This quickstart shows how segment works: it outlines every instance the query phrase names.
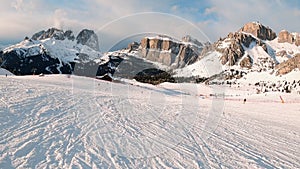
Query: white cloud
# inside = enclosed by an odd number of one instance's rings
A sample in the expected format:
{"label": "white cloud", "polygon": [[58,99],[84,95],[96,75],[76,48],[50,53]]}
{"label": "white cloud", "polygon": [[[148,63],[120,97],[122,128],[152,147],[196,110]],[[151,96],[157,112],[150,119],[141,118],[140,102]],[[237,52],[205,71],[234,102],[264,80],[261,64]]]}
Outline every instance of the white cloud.
{"label": "white cloud", "polygon": [[166,6],[164,2],[157,3],[157,2],[133,0],[128,1],[118,0],[87,0],[85,1],[77,0],[75,5],[74,3],[72,7],[69,7],[69,4],[64,5],[59,3],[56,4],[50,3],[52,1],[40,0],[16,0],[12,1],[8,0],[2,0],[0,8],[1,11],[0,16],[0,39],[15,39],[19,38],[20,40],[27,35],[29,36],[37,31],[51,27],[56,27],[66,29],[71,29],[78,31],[83,28],[98,29],[107,23],[115,19],[138,12],[149,12]]}
{"label": "white cloud", "polygon": [[39,0],[13,0],[15,1],[11,1],[11,7],[15,9],[15,11],[20,12],[27,13],[31,14],[35,12],[33,11],[36,11],[41,4]]}
{"label": "white cloud", "polygon": [[17,11],[21,11],[22,10],[23,0],[16,0],[12,2],[11,5],[11,6],[17,10]]}
{"label": "white cloud", "polygon": [[62,9],[56,9],[54,12],[53,21],[54,23],[54,27],[61,29],[63,28],[65,18],[67,17],[67,12]]}
{"label": "white cloud", "polygon": [[[211,0],[203,2],[195,1],[176,3],[171,0],[160,1],[120,0],[77,0],[73,1],[72,6],[68,4],[60,3],[55,4],[45,0],[2,0],[0,8],[0,41],[4,39],[17,39],[21,40],[24,36],[29,36],[40,30],[55,27],[65,29],[71,29],[77,32],[83,28],[87,28],[100,31],[100,28],[104,28],[104,25],[119,18],[128,16],[136,13],[149,12],[169,12],[188,19],[194,23],[208,36],[211,41],[217,40],[217,38],[226,36],[231,31],[236,31],[244,24],[251,21],[258,21],[272,28],[277,32],[282,29],[286,29],[292,31],[300,31],[300,24],[297,22],[300,15],[300,10],[295,7],[288,5],[286,1],[274,0],[267,1],[253,0],[244,1],[236,0],[227,1]],[[128,20],[124,23],[114,24],[110,25],[111,30],[103,29],[102,32],[105,37],[100,37],[100,43],[125,36],[123,32],[128,32],[128,35],[134,32],[151,31],[151,30],[165,32],[169,31],[169,34],[192,34],[188,31],[194,27],[189,24],[189,28],[187,28],[181,23],[180,19],[170,15],[171,20],[166,19],[166,17],[147,17],[142,15],[135,20]],[[199,12],[200,4],[206,4],[206,8]],[[184,7],[185,3],[195,3],[196,5],[192,4]]]}

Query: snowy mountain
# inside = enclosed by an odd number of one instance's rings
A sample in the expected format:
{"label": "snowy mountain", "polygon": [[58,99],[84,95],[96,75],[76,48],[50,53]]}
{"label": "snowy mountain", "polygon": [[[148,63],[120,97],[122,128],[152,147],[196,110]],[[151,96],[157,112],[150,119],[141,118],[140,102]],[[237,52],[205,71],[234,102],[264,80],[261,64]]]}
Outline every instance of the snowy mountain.
{"label": "snowy mountain", "polygon": [[[252,23],[248,23],[239,30],[233,33],[229,33],[227,37],[219,39],[219,40],[210,46],[206,47],[201,54],[201,58],[211,57],[211,53],[215,53],[216,58],[215,59],[219,60],[222,65],[222,71],[227,71],[232,69],[245,72],[256,71],[268,71],[266,72],[278,71],[275,66],[288,60],[292,58],[297,54],[300,53],[300,46],[295,43],[299,40],[290,41],[285,39],[281,32],[279,38],[271,29],[259,23],[255,22],[250,22]],[[196,71],[194,75],[204,76],[199,70],[197,75]],[[194,69],[195,65],[190,65]],[[209,63],[207,66],[210,67]]]}
{"label": "snowy mountain", "polygon": [[[244,79],[249,78],[246,85],[253,85],[258,83],[267,85],[268,86],[279,86],[268,79],[278,79],[278,84],[282,83],[287,84],[285,91],[289,92],[297,86],[300,86],[300,82],[296,82],[300,80],[300,76],[294,76],[294,79],[290,79],[290,81],[286,81],[287,74],[294,72],[299,72],[300,64],[299,59],[300,49],[299,42],[300,38],[298,33],[289,33],[284,30],[280,32],[278,37],[272,29],[257,22],[249,22],[235,33],[229,33],[227,37],[221,38],[216,42],[209,46],[205,46],[198,61],[181,69],[175,70],[176,76],[183,77],[191,76],[200,77],[207,77],[207,83],[212,84],[238,84],[235,86],[242,86],[239,84],[246,81]],[[253,74],[261,74],[265,77],[264,80],[252,78]],[[276,87],[270,87],[270,89],[265,89],[262,91],[281,91],[283,90]],[[262,86],[258,86],[258,88],[262,88]]]}
{"label": "snowy mountain", "polygon": [[[300,57],[299,34],[282,31],[277,35],[269,28],[257,22],[252,22],[212,44],[203,43],[189,36],[184,37],[180,40],[160,35],[143,37],[139,42],[130,43],[126,49],[103,53],[97,50],[99,45],[97,35],[91,30],[83,30],[76,36],[70,31],[65,31],[53,28],[39,32],[17,44],[4,48],[0,54],[0,168],[157,168],[289,168],[293,169],[300,168],[300,118],[299,114],[300,92]],[[33,76],[33,74],[43,73],[48,75]],[[14,76],[9,71],[15,74],[29,76]]]}
{"label": "snowy mountain", "polygon": [[[250,22],[245,25],[236,32],[229,33],[227,37],[223,38],[212,44],[206,44],[204,45],[191,37],[187,36],[181,40],[177,40],[172,38],[163,36],[145,37],[140,42],[136,42],[129,44],[127,50],[121,50],[104,55],[104,65],[113,65],[109,69],[105,66],[100,65],[100,69],[105,70],[109,70],[110,76],[117,76],[127,74],[131,74],[131,76],[122,76],[126,78],[133,78],[134,75],[147,68],[155,68],[169,72],[177,82],[205,82],[209,84],[240,83],[240,78],[246,78],[247,74],[264,72],[268,74],[269,78],[277,79],[276,76],[283,76],[280,81],[284,84],[285,76],[283,75],[293,71],[298,71],[299,64],[295,56],[300,52],[300,48],[297,43],[297,33],[285,34],[280,32],[278,37],[272,29],[257,22]],[[105,71],[96,73],[104,76]],[[259,82],[253,79],[253,85]],[[119,71],[119,75],[113,74]],[[290,62],[294,62],[292,67]],[[109,59],[110,56],[115,59]],[[118,58],[117,65],[116,62],[116,58]],[[123,68],[132,68],[130,70]],[[293,80],[300,80],[297,78]],[[291,37],[290,39],[285,37]]]}
{"label": "snowy mountain", "polygon": [[19,43],[4,49],[0,52],[0,61],[1,67],[10,71],[17,75],[26,75],[43,73],[46,74],[58,73],[69,74],[74,70],[76,64],[81,65],[76,67],[77,73],[81,75],[84,65],[85,67],[97,64],[92,61],[102,56],[98,50],[99,46],[97,36],[94,31],[85,29],[80,32],[75,39],[73,32],[69,30],[65,31],[54,28],[52,28],[45,31],[44,30],[34,34],[31,38],[26,37],[24,40]]}
{"label": "snowy mountain", "polygon": [[[297,56],[300,52],[300,37],[298,33],[290,33],[284,29],[277,35],[272,29],[257,22],[251,22],[246,24],[235,32],[228,33],[227,37],[221,38],[213,44],[200,42],[192,37],[187,35],[180,40],[163,35],[151,36],[147,36],[143,38],[138,42],[130,43],[127,48],[101,54],[98,50],[99,45],[97,35],[91,30],[83,30],[75,37],[72,31],[64,31],[53,28],[36,33],[30,38],[26,38],[18,44],[6,48],[0,52],[0,59],[1,67],[6,69],[16,74],[26,75],[36,73],[70,73],[110,80],[118,78],[134,79],[137,74],[150,70],[143,79],[149,82],[149,78],[154,77],[159,80],[154,83],[166,81],[173,82],[205,82],[208,84],[239,84],[242,78],[248,78],[249,74],[256,73],[268,74],[269,78],[283,77],[279,80],[283,83],[285,79],[285,74],[295,71],[299,71],[299,57]],[[255,84],[261,82],[254,79],[251,84]]]}
{"label": "snowy mountain", "polygon": [[[157,76],[158,79],[161,79],[160,82],[168,81],[170,82],[175,80],[168,77],[174,69],[180,68],[194,63],[197,61],[198,57],[202,50],[203,46],[200,42],[195,39],[193,39],[189,36],[184,37],[183,40],[177,40],[173,38],[167,36],[159,35],[154,36],[146,37],[142,38],[140,42],[134,42],[129,44],[127,49],[120,50],[106,53],[101,59],[97,75],[102,76],[110,76],[126,78],[133,79],[137,75],[145,70],[149,69],[152,71],[147,71],[148,76]],[[158,76],[162,77],[162,73],[166,77],[158,78]]]}

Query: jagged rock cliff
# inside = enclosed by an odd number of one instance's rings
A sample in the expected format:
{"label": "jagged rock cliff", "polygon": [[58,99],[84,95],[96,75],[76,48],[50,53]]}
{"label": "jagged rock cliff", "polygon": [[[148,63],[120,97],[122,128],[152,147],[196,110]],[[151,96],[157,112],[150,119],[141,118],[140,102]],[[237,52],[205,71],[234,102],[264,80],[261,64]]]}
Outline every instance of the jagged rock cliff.
{"label": "jagged rock cliff", "polygon": [[60,30],[56,28],[51,28],[47,30],[48,31],[43,30],[34,34],[31,38],[33,40],[41,40],[49,38],[53,38],[57,40],[63,40],[67,39],[70,40],[74,40],[75,38],[73,32],[71,30],[67,30],[65,33],[63,30]]}
{"label": "jagged rock cliff", "polygon": [[[217,44],[216,49],[222,53],[221,62],[223,65],[227,64],[231,66],[236,64],[245,54],[245,49],[247,48],[251,48],[255,45],[260,46],[265,52],[269,52],[267,50],[267,45],[262,41],[265,40],[272,40],[276,38],[276,33],[274,32],[269,28],[259,23],[255,22],[251,22],[246,24],[237,32],[228,34],[227,38],[216,43]],[[242,59],[239,66],[247,68],[251,68],[252,66],[253,60],[252,62],[251,56],[248,55]],[[224,40],[228,45],[223,48],[219,46],[220,42],[223,46],[224,44]]]}
{"label": "jagged rock cliff", "polygon": [[262,40],[272,40],[276,38],[276,33],[271,29],[270,28],[263,25],[257,22],[250,22],[246,24],[240,29],[240,31],[252,34],[254,36]]}
{"label": "jagged rock cliff", "polygon": [[195,44],[192,42],[177,41],[169,37],[163,36],[158,36],[156,37],[146,37],[141,40],[140,46],[138,50],[138,55],[148,60],[161,63],[165,65],[170,66],[174,68],[179,68],[193,63],[197,60],[202,48],[201,46],[197,46],[201,44],[199,41],[199,44]]}

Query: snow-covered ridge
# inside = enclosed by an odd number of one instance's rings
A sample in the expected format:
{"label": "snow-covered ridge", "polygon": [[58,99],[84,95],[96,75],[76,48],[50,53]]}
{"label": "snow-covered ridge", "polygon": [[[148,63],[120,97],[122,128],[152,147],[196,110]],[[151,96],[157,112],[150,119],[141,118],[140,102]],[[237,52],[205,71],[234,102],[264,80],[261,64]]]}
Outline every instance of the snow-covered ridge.
{"label": "snow-covered ridge", "polygon": [[14,45],[7,47],[2,51],[0,56],[1,60],[1,67],[3,67],[10,71],[20,75],[25,75],[37,73],[68,73],[66,74],[72,73],[75,68],[75,64],[81,64],[76,68],[83,69],[89,69],[86,67],[97,64],[93,61],[96,59],[101,58],[102,54],[98,49],[98,38],[94,31],[85,29],[80,32],[75,39],[73,32],[69,30],[65,31],[54,28],[51,28],[44,32],[44,30],[34,34],[31,39],[27,37],[22,41]]}
{"label": "snow-covered ridge", "polygon": [[53,58],[57,58],[62,61],[66,63],[69,62],[74,62],[77,56],[76,55],[79,51],[75,48],[76,42],[65,40],[61,41],[50,38],[42,40],[25,40],[15,45],[5,48],[3,51],[4,54],[14,51],[19,55],[25,57],[29,57],[41,54],[47,54]]}
{"label": "snow-covered ridge", "polygon": [[89,56],[91,60],[94,59],[101,57],[103,55],[98,51],[96,51],[91,48],[90,47],[85,45],[79,44],[78,45],[76,41],[68,40],[69,39],[61,40],[57,40],[53,38],[46,38],[48,39],[38,40],[27,39],[17,44],[8,47],[3,50],[4,54],[9,52],[16,51],[20,56],[27,57],[46,53],[47,54],[53,58],[56,58],[66,63],[71,62],[76,62],[76,59],[78,59],[78,54],[81,53],[85,54]]}

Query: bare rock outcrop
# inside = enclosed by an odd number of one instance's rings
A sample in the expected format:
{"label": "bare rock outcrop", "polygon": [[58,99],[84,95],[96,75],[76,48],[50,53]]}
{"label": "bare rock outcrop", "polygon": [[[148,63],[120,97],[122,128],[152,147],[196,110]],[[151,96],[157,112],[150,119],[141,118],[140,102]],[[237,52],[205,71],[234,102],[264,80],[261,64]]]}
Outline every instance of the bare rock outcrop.
{"label": "bare rock outcrop", "polygon": [[288,73],[295,69],[300,69],[300,54],[296,54],[293,58],[290,58],[290,59],[275,66],[275,68],[277,71],[276,75],[283,75]]}
{"label": "bare rock outcrop", "polygon": [[76,39],[78,44],[86,45],[93,49],[97,51],[99,50],[99,45],[98,38],[97,34],[92,30],[84,29],[77,35]]}
{"label": "bare rock outcrop", "polygon": [[[227,37],[223,39],[221,39],[214,44],[214,48],[219,52],[223,54],[222,55],[220,59],[223,65],[227,64],[230,66],[234,65],[243,57],[245,53],[245,49],[243,48],[249,48],[251,44],[252,43],[261,46],[266,52],[267,50],[266,44],[262,41],[262,40],[254,38],[252,35],[246,34],[242,32],[237,32],[233,33],[229,33]],[[252,67],[249,65],[253,63],[248,59],[246,60],[245,60],[241,66],[248,67]],[[223,45],[226,44],[225,46]]]}
{"label": "bare rock outcrop", "polygon": [[[55,38],[57,40],[63,40],[65,39],[64,32],[65,31],[55,28],[49,28],[47,31],[43,30],[34,34],[31,39],[36,40],[41,40],[49,38]],[[71,33],[72,35],[72,32]]]}
{"label": "bare rock outcrop", "polygon": [[243,58],[240,63],[240,65],[241,67],[250,69],[252,67],[253,61],[252,59],[248,54],[247,57]]}
{"label": "bare rock outcrop", "polygon": [[200,51],[198,48],[194,48],[191,44],[187,44],[173,39],[168,37],[162,36],[159,36],[155,37],[146,37],[141,40],[140,46],[138,52],[140,57],[146,58],[148,60],[161,63],[168,66],[172,66],[174,68],[180,68],[185,66],[186,65],[194,63],[197,59],[199,55]]}
{"label": "bare rock outcrop", "polygon": [[276,38],[276,34],[273,30],[268,27],[266,27],[263,25],[257,22],[251,22],[246,24],[238,31],[240,31],[244,32],[249,33],[262,40],[272,40]]}
{"label": "bare rock outcrop", "polygon": [[290,33],[286,30],[282,30],[278,35],[278,42],[280,43],[284,43],[286,42],[292,44],[296,44],[294,45],[299,46],[300,44],[300,37],[299,33]]}

